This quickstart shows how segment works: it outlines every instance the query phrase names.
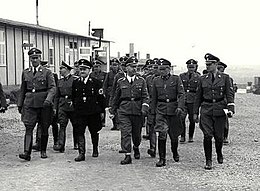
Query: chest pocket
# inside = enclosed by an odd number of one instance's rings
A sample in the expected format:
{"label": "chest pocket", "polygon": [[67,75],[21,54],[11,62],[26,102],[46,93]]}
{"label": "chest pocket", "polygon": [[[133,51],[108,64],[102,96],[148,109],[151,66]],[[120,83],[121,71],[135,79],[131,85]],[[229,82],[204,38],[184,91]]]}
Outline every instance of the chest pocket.
{"label": "chest pocket", "polygon": [[142,84],[137,84],[133,87],[135,88],[132,90],[134,94],[135,97],[141,97],[142,89]]}
{"label": "chest pocket", "polygon": [[37,80],[38,87],[39,87],[42,88],[40,87],[46,88],[47,86],[47,81],[45,77],[45,76],[42,75],[38,77]]}
{"label": "chest pocket", "polygon": [[121,88],[121,97],[125,97],[123,98],[127,97],[131,97],[130,91],[130,87],[125,85],[121,86],[120,90]]}

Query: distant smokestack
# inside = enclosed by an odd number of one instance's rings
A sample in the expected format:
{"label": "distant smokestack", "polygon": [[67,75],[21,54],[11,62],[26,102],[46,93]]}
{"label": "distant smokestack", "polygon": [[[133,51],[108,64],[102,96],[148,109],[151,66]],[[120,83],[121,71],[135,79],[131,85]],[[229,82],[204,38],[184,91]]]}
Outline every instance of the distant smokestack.
{"label": "distant smokestack", "polygon": [[88,35],[89,37],[91,33],[90,24],[91,22],[89,20],[88,31]]}
{"label": "distant smokestack", "polygon": [[117,55],[118,58],[120,58],[120,52],[118,52]]}
{"label": "distant smokestack", "polygon": [[130,45],[129,49],[130,47],[129,52],[130,56],[134,56],[134,43],[130,43],[129,47]]}
{"label": "distant smokestack", "polygon": [[36,21],[37,25],[39,25],[38,14],[38,0],[36,0]]}

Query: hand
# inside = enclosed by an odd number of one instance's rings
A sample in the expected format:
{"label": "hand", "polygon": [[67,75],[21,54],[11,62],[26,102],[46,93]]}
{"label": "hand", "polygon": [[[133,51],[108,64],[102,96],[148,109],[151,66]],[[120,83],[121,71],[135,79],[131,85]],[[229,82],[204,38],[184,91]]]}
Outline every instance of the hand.
{"label": "hand", "polygon": [[110,114],[109,117],[111,119],[112,119],[116,116],[114,114]]}
{"label": "hand", "polygon": [[141,110],[143,111],[141,111],[143,116],[147,116],[148,115],[147,111]]}
{"label": "hand", "polygon": [[56,116],[57,112],[57,110],[55,109],[53,109],[53,116]]}
{"label": "hand", "polygon": [[5,107],[1,107],[0,109],[0,113],[5,113],[5,109],[6,110],[8,109]]}
{"label": "hand", "polygon": [[199,121],[199,119],[198,114],[193,114],[193,118],[195,123],[198,123]]}
{"label": "hand", "polygon": [[227,116],[229,117],[227,118],[232,118],[233,116],[233,112],[232,111],[228,111]]}
{"label": "hand", "polygon": [[106,114],[102,113],[99,115],[101,116],[101,120],[103,120],[105,116],[105,115]]}
{"label": "hand", "polygon": [[181,108],[177,108],[175,111],[176,115],[179,116],[182,114],[182,109]]}
{"label": "hand", "polygon": [[43,107],[51,107],[52,103],[50,101],[46,100],[45,100],[43,104]]}
{"label": "hand", "polygon": [[20,106],[18,106],[18,111],[21,115],[22,111],[22,107]]}

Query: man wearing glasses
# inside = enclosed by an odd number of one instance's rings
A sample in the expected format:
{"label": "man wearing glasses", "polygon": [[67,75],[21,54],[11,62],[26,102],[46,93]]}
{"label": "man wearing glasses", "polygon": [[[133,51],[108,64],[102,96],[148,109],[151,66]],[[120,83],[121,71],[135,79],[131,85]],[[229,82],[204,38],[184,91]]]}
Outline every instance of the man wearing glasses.
{"label": "man wearing glasses", "polygon": [[193,59],[189,59],[186,63],[188,71],[179,75],[182,81],[184,87],[185,95],[184,99],[185,103],[185,107],[186,111],[184,115],[182,117],[182,122],[184,129],[183,133],[181,134],[181,138],[180,142],[183,143],[186,141],[186,126],[185,122],[187,114],[188,114],[189,124],[189,137],[188,142],[193,142],[193,138],[195,127],[195,123],[193,119],[193,107],[195,95],[200,75],[198,72],[196,72],[198,66],[197,61]]}
{"label": "man wearing glasses", "polygon": [[98,150],[99,136],[99,132],[102,128],[102,118],[104,117],[105,109],[105,103],[102,86],[101,82],[98,80],[89,76],[92,67],[93,67],[92,63],[85,59],[78,60],[80,72],[80,77],[72,82],[72,101],[74,108],[75,114],[75,118],[77,125],[76,133],[78,142],[78,146],[79,154],[75,159],[76,162],[85,161],[85,154],[86,150],[85,145],[86,144],[85,137],[85,130],[87,125],[89,130],[93,147],[92,157],[98,157],[99,153]]}
{"label": "man wearing glasses", "polygon": [[[231,118],[234,113],[234,104],[233,87],[232,87],[229,75],[220,72],[216,69],[220,60],[215,56],[209,53],[207,53],[204,57],[206,61],[206,66],[208,73],[203,75],[200,79],[196,93],[194,105],[194,118],[195,122],[200,122],[200,127],[204,135],[204,139],[203,142],[206,161],[205,169],[210,170],[212,169],[212,138],[214,137],[215,141],[215,145],[217,156],[217,160],[219,164],[223,164],[223,157],[222,150],[224,134],[224,130],[226,122],[226,115]],[[198,116],[199,114],[199,107],[200,109],[200,121]]]}

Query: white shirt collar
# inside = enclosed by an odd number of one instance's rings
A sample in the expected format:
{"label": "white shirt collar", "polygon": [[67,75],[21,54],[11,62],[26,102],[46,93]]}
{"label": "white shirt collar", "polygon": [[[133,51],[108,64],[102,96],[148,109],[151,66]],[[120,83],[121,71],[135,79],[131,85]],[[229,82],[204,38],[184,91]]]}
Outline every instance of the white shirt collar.
{"label": "white shirt collar", "polygon": [[89,78],[89,74],[84,80],[85,85],[86,84]]}
{"label": "white shirt collar", "polygon": [[131,77],[127,75],[126,74],[127,79],[129,82],[129,84],[132,80],[133,82],[135,78],[135,75]]}

